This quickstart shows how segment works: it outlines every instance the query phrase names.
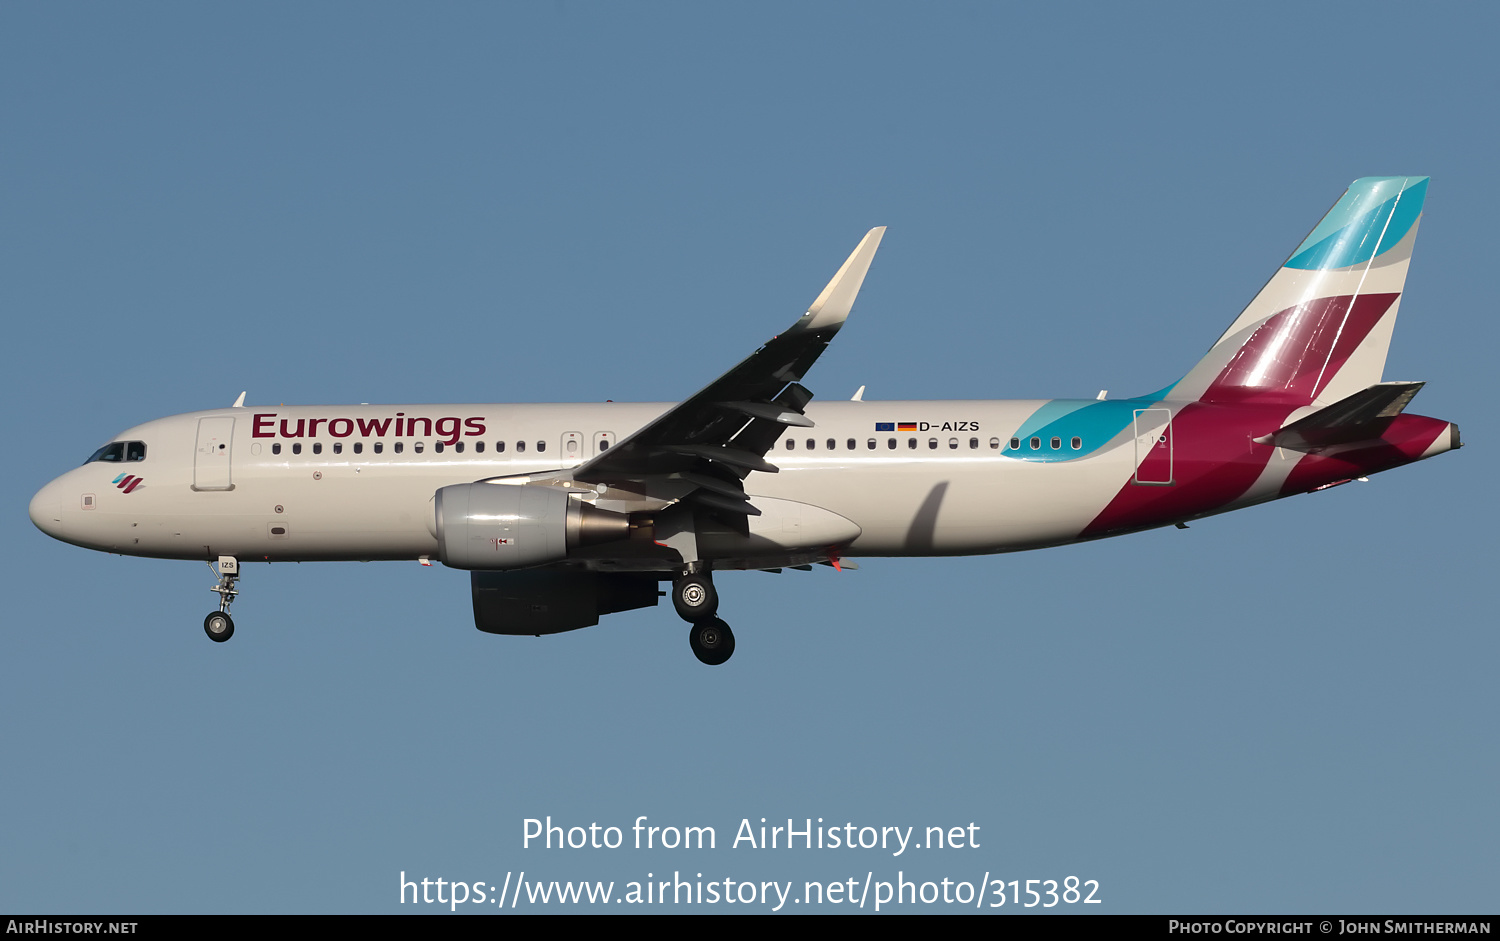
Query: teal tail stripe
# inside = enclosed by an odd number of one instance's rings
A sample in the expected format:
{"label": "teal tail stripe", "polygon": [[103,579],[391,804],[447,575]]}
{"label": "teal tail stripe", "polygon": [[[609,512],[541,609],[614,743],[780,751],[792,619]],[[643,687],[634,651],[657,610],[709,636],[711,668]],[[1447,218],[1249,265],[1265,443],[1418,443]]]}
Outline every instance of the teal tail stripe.
{"label": "teal tail stripe", "polygon": [[[1136,410],[1148,407],[1158,400],[1155,396],[1132,399],[1104,400],[1051,400],[1033,413],[1012,435],[1020,441],[1020,448],[1011,448],[1008,442],[1003,453],[1009,457],[1036,462],[1061,462],[1085,457],[1102,447],[1133,423]],[[1041,439],[1041,449],[1032,449],[1029,443],[1032,436]],[[1061,447],[1053,450],[1049,444],[1053,436],[1061,438]],[[1080,440],[1080,448],[1074,449],[1071,443],[1074,436]]]}
{"label": "teal tail stripe", "polygon": [[1427,177],[1368,177],[1355,181],[1336,205],[1304,241],[1284,267],[1307,270],[1329,270],[1364,263],[1398,244],[1416,221],[1422,210],[1428,183]]}

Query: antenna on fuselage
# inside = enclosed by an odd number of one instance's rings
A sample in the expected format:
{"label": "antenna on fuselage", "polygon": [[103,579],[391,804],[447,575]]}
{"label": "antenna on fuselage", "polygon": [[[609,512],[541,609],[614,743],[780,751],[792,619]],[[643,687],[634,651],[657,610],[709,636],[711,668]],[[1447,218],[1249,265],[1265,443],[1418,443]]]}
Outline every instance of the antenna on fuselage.
{"label": "antenna on fuselage", "polygon": [[866,387],[867,386],[861,385],[851,398],[851,401],[855,401],[857,402],[861,401]]}
{"label": "antenna on fuselage", "polygon": [[244,407],[244,401],[246,396],[246,392],[242,391],[231,407],[240,408]]}

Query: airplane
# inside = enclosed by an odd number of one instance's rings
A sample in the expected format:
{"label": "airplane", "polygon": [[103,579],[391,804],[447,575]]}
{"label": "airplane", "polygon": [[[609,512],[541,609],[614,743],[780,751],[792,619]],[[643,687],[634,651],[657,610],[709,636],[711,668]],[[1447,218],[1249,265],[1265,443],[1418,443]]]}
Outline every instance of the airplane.
{"label": "airplane", "polygon": [[246,407],[243,392],[233,406],[158,419],[126,430],[34,495],[29,516],[42,532],[73,545],[119,554],[208,562],[220,603],[203,621],[212,641],[229,640],[241,562],[433,560],[470,573],[474,620],[481,632],[539,636],[595,625],[605,614],[652,606],[666,593],[690,629],[690,648],[703,664],[723,664],[735,650],[734,633],[718,615],[717,571],[858,567],[852,558],[988,554],[1055,546],[1174,525],[1296,494],[1319,491],[1461,447],[1457,425],[1404,411],[1424,382],[1381,380],[1427,188],[1427,177],[1357,179],[1194,367],[1163,389],[1133,398],[996,401],[862,401],[814,402],[802,379],[848,318],[885,230],[872,228],[803,315],[729,371],[680,403]]}

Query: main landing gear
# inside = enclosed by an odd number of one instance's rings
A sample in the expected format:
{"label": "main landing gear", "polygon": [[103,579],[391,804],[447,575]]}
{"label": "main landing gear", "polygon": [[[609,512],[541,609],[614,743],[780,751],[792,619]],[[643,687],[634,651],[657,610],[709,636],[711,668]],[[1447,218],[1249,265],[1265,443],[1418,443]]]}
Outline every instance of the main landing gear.
{"label": "main landing gear", "polygon": [[[220,581],[210,590],[219,594],[220,598],[219,610],[211,612],[204,619],[204,629],[209,639],[219,643],[225,642],[233,636],[234,626],[229,610],[238,591],[235,586],[239,576],[237,559],[230,556],[220,556],[216,572]],[[211,570],[215,567],[209,563]]]}
{"label": "main landing gear", "polygon": [[735,650],[735,639],[729,625],[717,617],[718,597],[709,571],[694,572],[690,571],[673,581],[672,600],[677,613],[691,624],[689,638],[692,651],[700,661],[709,665],[718,665],[727,661]]}

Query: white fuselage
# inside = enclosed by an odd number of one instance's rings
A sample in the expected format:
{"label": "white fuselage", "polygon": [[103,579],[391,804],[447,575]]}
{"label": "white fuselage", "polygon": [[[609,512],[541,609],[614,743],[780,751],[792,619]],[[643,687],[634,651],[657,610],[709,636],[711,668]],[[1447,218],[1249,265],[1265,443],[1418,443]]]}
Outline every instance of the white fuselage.
{"label": "white fuselage", "polygon": [[[246,561],[389,560],[437,557],[432,498],[439,487],[496,477],[533,474],[576,466],[671,408],[669,403],[288,407],[223,409],[173,416],[137,426],[116,437],[146,443],[146,459],[129,463],[95,461],[62,475],[36,495],[32,517],[59,539],[87,547],[133,555],[190,560],[234,556]],[[1030,548],[1073,541],[1130,476],[1137,460],[1131,429],[1071,460],[1031,461],[1004,454],[1010,434],[1044,403],[1037,401],[815,402],[806,411],[815,428],[789,428],[766,456],[780,473],[752,472],[745,481],[746,493],[817,506],[857,523],[859,535],[842,550],[850,556],[975,554]],[[880,421],[916,423],[916,430],[872,431]],[[204,435],[213,426],[225,432],[217,446]],[[131,475],[140,480],[126,493],[118,481]]]}

